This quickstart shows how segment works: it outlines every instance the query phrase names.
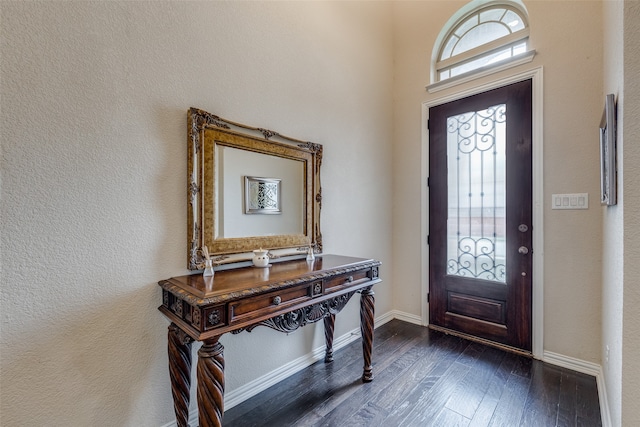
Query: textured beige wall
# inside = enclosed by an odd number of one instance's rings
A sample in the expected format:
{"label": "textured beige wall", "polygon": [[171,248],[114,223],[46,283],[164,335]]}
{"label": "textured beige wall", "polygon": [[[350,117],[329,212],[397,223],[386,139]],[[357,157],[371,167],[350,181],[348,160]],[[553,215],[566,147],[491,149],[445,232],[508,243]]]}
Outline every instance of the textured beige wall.
{"label": "textured beige wall", "polygon": [[[1,424],[8,426],[161,426],[173,418],[165,350],[167,322],[157,310],[161,296],[156,281],[186,272],[186,110],[192,105],[234,120],[276,130],[288,135],[324,144],[322,228],[326,252],[382,259],[382,283],[376,290],[378,315],[391,311],[391,180],[392,80],[390,3],[275,2],[1,2],[1,6],[2,256],[1,287]],[[265,328],[223,339],[227,361],[228,392],[320,347],[323,340],[322,325],[314,325],[287,336]],[[337,337],[359,326],[357,296],[337,319]]]}
{"label": "textured beige wall", "polygon": [[[326,252],[375,257],[383,261],[383,284],[376,289],[377,314],[393,309],[420,316],[425,235],[419,233],[425,210],[423,189],[425,149],[421,144],[421,105],[453,91],[428,96],[429,60],[438,30],[465,1],[426,1],[418,2],[91,2],[2,2],[0,32],[2,133],[0,305],[2,311],[0,425],[158,426],[173,418],[166,368],[166,320],[157,312],[159,279],[185,273],[186,108],[194,106],[237,120],[324,144],[322,227]],[[602,110],[602,96],[621,72],[615,66],[603,89],[603,43],[600,31],[604,21],[601,2],[526,2],[532,20],[532,46],[539,51],[534,62],[517,70],[544,66],[545,262],[545,350],[598,363],[611,336],[611,357],[628,380],[611,386],[625,405],[616,418],[636,421],[638,330],[638,262],[638,207],[615,214],[598,206],[598,167],[596,126]],[[232,391],[321,345],[322,327],[310,326],[288,337],[265,328],[223,339],[227,358],[227,390]],[[625,58],[636,54],[625,75],[628,91],[640,100],[633,75],[638,59],[632,35],[637,33],[637,4],[628,1],[625,25],[633,30],[625,39]],[[588,192],[592,198],[589,211],[552,211],[547,207],[552,192]],[[626,191],[637,191],[638,144],[627,143],[624,165]],[[357,327],[357,304],[352,302],[337,324],[337,335]],[[628,117],[637,117],[638,100],[624,104]],[[606,263],[622,255],[622,245],[614,243],[617,236],[624,237],[624,263]],[[638,135],[637,120],[628,119],[627,135]],[[600,290],[601,276],[613,285],[612,295]],[[621,322],[624,302],[625,333],[612,333]],[[603,211],[618,216],[602,223]],[[600,327],[601,295],[605,319]]]}
{"label": "textured beige wall", "polygon": [[[544,273],[544,350],[600,364],[601,296],[601,268],[602,210],[599,205],[599,148],[598,127],[603,109],[602,68],[602,32],[592,30],[602,28],[602,7],[599,1],[582,1],[578,2],[527,2],[534,31],[531,41],[540,54],[535,61],[544,68],[544,235],[545,242]],[[590,194],[590,208],[585,211],[550,210],[551,193],[575,193],[585,192]]]}
{"label": "textured beige wall", "polygon": [[640,364],[640,317],[638,309],[640,302],[640,262],[640,185],[640,145],[638,141],[640,133],[640,83],[638,79],[640,72],[640,3],[633,1],[603,2],[604,30],[604,83],[605,93],[614,93],[617,98],[618,136],[617,140],[618,170],[618,204],[604,209],[603,223],[602,348],[602,363],[611,423],[615,426],[634,426],[640,424]]}
{"label": "textured beige wall", "polygon": [[640,1],[624,1],[624,89],[622,159],[622,176],[624,216],[624,278],[622,376],[622,426],[640,426],[640,261],[640,120],[640,40]]}
{"label": "textured beige wall", "polygon": [[[465,2],[430,2],[398,2],[394,4],[395,44],[394,180],[394,305],[397,310],[420,315],[420,284],[424,279],[420,266],[427,256],[424,243],[426,236],[416,232],[426,213],[423,203],[424,161],[428,147],[421,147],[421,105],[493,79],[540,66],[544,67],[544,320],[544,350],[596,363],[600,363],[600,307],[602,211],[599,205],[599,166],[597,129],[602,110],[602,33],[592,29],[602,27],[602,6],[599,1],[525,2],[531,22],[531,46],[538,52],[532,63],[475,82],[429,95],[424,88],[429,83],[429,63],[434,43],[440,29]],[[551,193],[590,193],[590,209],[583,211],[552,211],[550,207]]]}
{"label": "textured beige wall", "polygon": [[433,45],[440,29],[447,21],[464,3],[452,1],[431,1],[427,2],[394,2],[394,62],[395,66],[394,93],[395,98],[394,113],[394,149],[393,158],[394,180],[393,186],[394,202],[393,216],[394,220],[393,247],[395,256],[394,263],[394,307],[399,311],[420,316],[422,304],[421,285],[425,279],[421,266],[429,258],[426,249],[427,230],[421,233],[421,224],[427,220],[426,202],[427,194],[422,192],[423,184],[426,180],[426,152],[428,148],[422,146],[421,104],[427,100],[425,87],[429,82],[429,67]]}

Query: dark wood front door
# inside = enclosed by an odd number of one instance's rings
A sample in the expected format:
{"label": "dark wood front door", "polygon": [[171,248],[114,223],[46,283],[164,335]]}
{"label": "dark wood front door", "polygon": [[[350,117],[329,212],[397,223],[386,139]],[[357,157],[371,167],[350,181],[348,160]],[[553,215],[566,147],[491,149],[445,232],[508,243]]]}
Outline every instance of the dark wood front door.
{"label": "dark wood front door", "polygon": [[429,266],[429,325],[474,336],[526,351],[531,351],[532,242],[532,124],[531,79],[429,108]]}

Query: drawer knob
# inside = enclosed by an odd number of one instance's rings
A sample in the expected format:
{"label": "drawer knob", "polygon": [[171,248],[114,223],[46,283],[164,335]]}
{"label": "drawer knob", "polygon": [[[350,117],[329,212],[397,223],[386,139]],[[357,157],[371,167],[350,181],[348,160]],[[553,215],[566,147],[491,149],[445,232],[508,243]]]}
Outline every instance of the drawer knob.
{"label": "drawer knob", "polygon": [[280,296],[277,296],[273,298],[273,304],[275,305],[279,305],[282,301]]}
{"label": "drawer knob", "polygon": [[353,282],[354,279],[353,276],[348,276],[346,280],[349,283]]}

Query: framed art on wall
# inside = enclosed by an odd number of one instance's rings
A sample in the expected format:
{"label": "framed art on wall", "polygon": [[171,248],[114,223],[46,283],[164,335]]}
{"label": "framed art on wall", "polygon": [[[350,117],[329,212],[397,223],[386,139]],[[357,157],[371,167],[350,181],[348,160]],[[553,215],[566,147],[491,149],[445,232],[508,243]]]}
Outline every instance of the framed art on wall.
{"label": "framed art on wall", "polygon": [[601,204],[609,206],[617,204],[617,181],[616,158],[616,113],[615,96],[612,94],[607,94],[605,100],[605,106],[600,126],[600,156],[601,188]]}

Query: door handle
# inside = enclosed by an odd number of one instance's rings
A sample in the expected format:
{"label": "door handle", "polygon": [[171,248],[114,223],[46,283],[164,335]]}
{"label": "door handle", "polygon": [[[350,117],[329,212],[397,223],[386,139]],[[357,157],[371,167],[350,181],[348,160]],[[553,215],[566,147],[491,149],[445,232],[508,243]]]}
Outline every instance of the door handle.
{"label": "door handle", "polygon": [[524,255],[528,254],[529,250],[527,247],[523,246],[520,246],[518,250],[519,253]]}

